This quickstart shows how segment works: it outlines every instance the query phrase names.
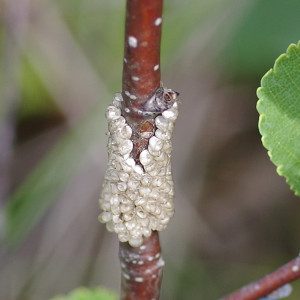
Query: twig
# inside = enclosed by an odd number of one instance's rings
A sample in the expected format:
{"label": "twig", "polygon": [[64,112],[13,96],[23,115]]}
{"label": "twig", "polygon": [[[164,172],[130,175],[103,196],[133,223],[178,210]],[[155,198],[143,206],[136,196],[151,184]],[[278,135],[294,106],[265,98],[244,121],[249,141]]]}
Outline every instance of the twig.
{"label": "twig", "polygon": [[[153,117],[135,113],[143,110],[146,102],[160,86],[160,46],[161,32],[162,10],[163,0],[128,0],[126,10],[125,47],[123,71],[123,89],[122,93],[124,101],[122,109],[122,114],[133,130],[132,139],[134,145],[132,155],[136,162],[139,163],[139,154],[148,146],[148,138],[143,137],[142,133],[154,131],[155,127]],[[120,243],[120,248],[119,255],[122,269],[121,288],[121,299],[132,300],[130,299],[149,300],[159,299],[160,288],[162,276],[162,270],[164,263],[161,257],[160,249],[159,236],[157,232],[153,232],[149,238],[145,239],[143,245],[137,248],[133,248],[127,243]]]}
{"label": "twig", "polygon": [[288,283],[300,278],[300,257],[297,257],[275,271],[258,280],[247,285],[227,296],[221,299],[224,300],[251,300],[258,299],[269,294],[273,291]]}
{"label": "twig", "polygon": [[154,232],[148,239],[146,239],[141,247],[133,248],[127,243],[120,243],[120,253],[119,253],[122,271],[121,288],[121,299],[127,299],[125,300],[133,299],[146,300],[159,299],[160,290],[162,275],[162,269],[164,265],[163,259],[161,258],[159,238],[158,233]]}

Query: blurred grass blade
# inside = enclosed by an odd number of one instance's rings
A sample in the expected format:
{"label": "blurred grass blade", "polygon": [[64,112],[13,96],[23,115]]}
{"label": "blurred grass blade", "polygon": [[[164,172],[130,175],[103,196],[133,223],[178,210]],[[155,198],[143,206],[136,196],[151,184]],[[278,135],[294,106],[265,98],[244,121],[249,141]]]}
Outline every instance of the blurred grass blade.
{"label": "blurred grass blade", "polygon": [[299,196],[300,194],[300,99],[300,41],[297,45],[293,44],[289,46],[286,53],[281,55],[276,61],[273,69],[267,72],[261,81],[261,86],[257,92],[259,100],[257,104],[257,109],[260,114],[259,123],[259,129],[262,136],[263,145],[267,148],[270,157],[272,161],[277,167],[278,174],[285,177],[292,190]]}
{"label": "blurred grass blade", "polygon": [[10,245],[14,245],[22,240],[32,228],[41,218],[46,211],[63,190],[65,185],[87,160],[91,151],[103,137],[99,132],[104,132],[103,127],[103,106],[105,102],[95,108],[93,113],[88,116],[64,138],[57,145],[41,163],[36,168],[31,175],[26,178],[24,183],[19,187],[9,200],[5,210],[6,223],[5,232],[5,239]]}

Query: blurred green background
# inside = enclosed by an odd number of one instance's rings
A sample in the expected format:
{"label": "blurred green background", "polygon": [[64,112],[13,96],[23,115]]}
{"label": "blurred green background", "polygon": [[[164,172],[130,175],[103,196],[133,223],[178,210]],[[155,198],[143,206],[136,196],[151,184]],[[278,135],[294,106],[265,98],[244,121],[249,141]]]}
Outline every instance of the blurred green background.
{"label": "blurred green background", "polygon": [[[106,144],[104,110],[121,86],[125,1],[83,0],[1,0],[0,5],[0,67],[0,244],[0,300],[43,300],[69,291],[79,286],[93,287],[100,285],[118,292],[119,284],[118,241],[97,222],[99,194],[106,163]],[[162,292],[162,300],[200,299],[213,300],[250,281],[265,274],[297,255],[299,251],[299,201],[276,172],[261,144],[257,127],[256,92],[261,77],[273,65],[275,58],[285,51],[289,43],[299,41],[300,33],[299,19],[300,2],[295,0],[203,0],[195,1],[165,0],[162,48],[162,68],[164,84],[180,92],[181,98],[180,115],[175,132],[173,166],[176,185],[176,214],[166,231],[160,235],[166,264]],[[300,285],[295,282],[293,294],[288,299],[300,299]]]}

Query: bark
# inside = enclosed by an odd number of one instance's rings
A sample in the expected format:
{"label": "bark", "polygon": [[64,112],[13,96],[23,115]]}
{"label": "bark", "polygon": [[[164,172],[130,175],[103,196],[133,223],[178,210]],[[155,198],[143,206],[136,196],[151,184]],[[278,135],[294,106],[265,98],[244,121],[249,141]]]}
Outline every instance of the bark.
{"label": "bark", "polygon": [[[154,133],[155,128],[154,121],[154,117],[138,114],[137,111],[142,112],[145,110],[145,104],[160,86],[160,51],[162,8],[163,0],[128,0],[126,10],[125,43],[123,71],[123,82],[122,87],[123,102],[122,113],[133,130],[132,139],[134,146],[132,154],[136,162],[139,163],[138,157],[142,150],[148,146],[149,137],[143,135],[144,132],[150,132]],[[145,239],[143,245],[137,248],[133,248],[127,243],[120,243],[119,255],[120,259],[122,272],[121,283],[121,299],[131,300],[135,299],[142,300],[150,300],[159,299],[160,290],[162,275],[162,270],[164,263],[162,259],[158,233],[154,231],[149,238]]]}
{"label": "bark", "polygon": [[300,278],[300,257],[297,257],[275,271],[258,280],[247,285],[227,296],[221,299],[224,300],[251,300],[258,299],[269,294],[273,291],[288,283]]}

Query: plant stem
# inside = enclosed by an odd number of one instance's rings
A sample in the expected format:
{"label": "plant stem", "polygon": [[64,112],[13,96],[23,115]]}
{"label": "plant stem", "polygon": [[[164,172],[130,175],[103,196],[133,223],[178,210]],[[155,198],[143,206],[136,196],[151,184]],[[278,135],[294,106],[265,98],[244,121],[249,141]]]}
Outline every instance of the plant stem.
{"label": "plant stem", "polygon": [[154,67],[160,63],[160,51],[161,29],[161,25],[155,25],[156,20],[162,17],[162,0],[154,0],[150,1],[146,0],[128,0],[126,10],[125,40],[124,43],[125,48],[123,70],[123,92],[128,91],[138,97],[137,101],[128,101],[129,99],[127,95],[125,95],[125,100],[127,100],[127,105],[130,107],[134,104],[139,106],[146,101],[151,94],[160,86],[160,67],[156,71]]}
{"label": "plant stem", "polygon": [[[122,114],[133,130],[132,139],[134,145],[132,155],[136,162],[139,163],[139,153],[148,146],[149,139],[142,136],[142,132],[154,132],[155,127],[153,118],[135,114],[137,110],[142,111],[145,103],[154,93],[160,85],[160,48],[161,32],[162,10],[163,0],[128,0],[126,10],[125,43],[122,92],[123,100]],[[159,299],[161,281],[162,277],[162,270],[164,263],[161,257],[160,249],[159,236],[157,232],[153,232],[149,238],[145,239],[143,245],[137,248],[133,248],[127,243],[120,243],[119,255],[122,269],[121,286],[121,299],[132,300],[130,299],[149,300]]]}
{"label": "plant stem", "polygon": [[273,291],[288,283],[300,278],[300,256],[291,261],[281,267],[275,271],[258,280],[247,285],[229,295],[221,299],[223,300],[251,300],[258,299],[269,294]]}
{"label": "plant stem", "polygon": [[122,272],[121,283],[121,299],[132,300],[134,299],[145,300],[159,299],[160,290],[162,275],[162,269],[164,265],[163,259],[161,258],[159,238],[158,232],[154,231],[148,239],[146,239],[141,247],[133,248],[127,243],[120,243],[120,250],[119,255],[121,263]]}

